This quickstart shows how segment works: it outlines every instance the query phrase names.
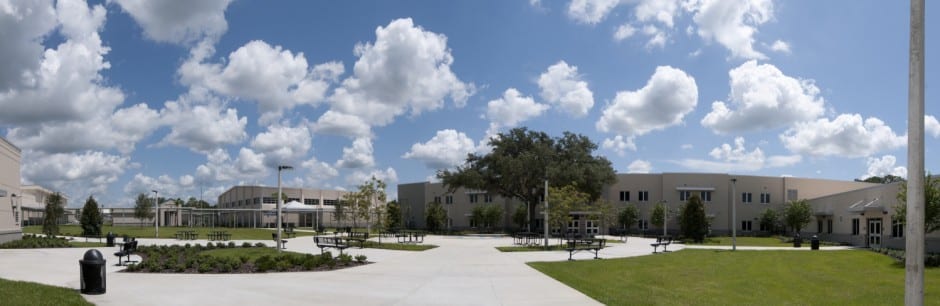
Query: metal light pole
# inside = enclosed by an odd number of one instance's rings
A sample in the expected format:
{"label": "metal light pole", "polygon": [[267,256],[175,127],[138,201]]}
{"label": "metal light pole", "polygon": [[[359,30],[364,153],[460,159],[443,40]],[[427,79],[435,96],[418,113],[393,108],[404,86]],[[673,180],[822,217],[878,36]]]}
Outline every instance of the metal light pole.
{"label": "metal light pole", "polygon": [[668,200],[663,200],[662,202],[664,207],[663,228],[663,237],[664,239],[667,235],[668,214]]}
{"label": "metal light pole", "polygon": [[924,117],[925,35],[925,0],[910,0],[909,82],[908,111],[908,149],[907,156],[908,164],[907,168],[908,172],[906,219],[905,286],[905,305],[924,305],[924,297],[925,200],[924,173]]}
{"label": "metal light pole", "polygon": [[276,244],[277,252],[281,252],[282,245],[281,244],[281,232],[282,214],[281,210],[283,199],[282,193],[281,178],[281,170],[290,170],[294,168],[292,166],[282,165],[277,166],[278,172],[278,179],[277,183],[278,187],[277,203],[276,212],[277,213],[276,218],[277,225],[276,229]]}
{"label": "metal light pole", "polygon": [[548,186],[548,180],[546,179],[544,183],[544,197],[545,207],[543,227],[544,229],[544,244],[545,248],[548,248],[549,240],[549,209]]}
{"label": "metal light pole", "polygon": [[11,205],[13,210],[14,216],[15,225],[22,228],[23,222],[21,221],[22,217],[21,211],[19,205],[16,205],[15,199],[17,198],[17,194],[13,193],[12,195],[11,193]]}
{"label": "metal light pole", "polygon": [[736,249],[736,205],[735,201],[736,193],[735,186],[736,188],[736,178],[731,178],[732,190],[731,198],[732,212],[732,219],[731,223],[732,233],[732,250],[735,251]]}
{"label": "metal light pole", "polygon": [[159,212],[158,191],[156,190],[151,190],[154,194],[155,212],[154,220],[155,224],[155,238],[159,238],[159,218],[160,220]]}

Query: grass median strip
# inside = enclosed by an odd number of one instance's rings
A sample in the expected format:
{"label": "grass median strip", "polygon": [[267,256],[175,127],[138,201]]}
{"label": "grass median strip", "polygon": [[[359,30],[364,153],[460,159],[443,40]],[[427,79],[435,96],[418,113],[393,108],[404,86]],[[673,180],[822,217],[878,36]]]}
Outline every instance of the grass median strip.
{"label": "grass median strip", "polygon": [[[689,304],[720,305],[806,304],[825,305],[901,305],[904,300],[904,268],[889,257],[872,252],[859,250],[828,252],[749,251],[683,250],[665,254],[596,261],[552,262],[532,262],[530,266],[605,304],[612,305],[642,304],[683,305]],[[940,280],[940,269],[932,268],[926,270],[925,300],[932,305],[940,304],[940,282],[930,280]]]}
{"label": "grass median strip", "polygon": [[6,280],[7,279],[0,279],[0,297],[2,297],[0,304],[9,305],[94,305],[88,302],[80,295],[78,290],[68,288],[45,285],[31,282]]}

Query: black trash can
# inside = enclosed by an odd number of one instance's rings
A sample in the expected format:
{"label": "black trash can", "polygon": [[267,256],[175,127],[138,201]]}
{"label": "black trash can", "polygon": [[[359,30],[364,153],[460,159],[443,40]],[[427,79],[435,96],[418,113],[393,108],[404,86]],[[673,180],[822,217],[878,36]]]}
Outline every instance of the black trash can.
{"label": "black trash can", "polygon": [[815,234],[811,239],[811,250],[819,250],[819,245],[820,243],[818,238]]}
{"label": "black trash can", "polygon": [[793,247],[797,248],[801,247],[802,241],[802,239],[799,234],[798,234],[794,236],[793,241]]}
{"label": "black trash can", "polygon": [[80,265],[80,271],[81,285],[80,292],[83,294],[104,294],[106,291],[106,261],[98,250],[94,249],[91,249],[85,252],[83,259],[79,261]]}
{"label": "black trash can", "polygon": [[108,232],[106,236],[106,244],[108,247],[112,247],[115,246],[115,237],[116,237],[112,232]]}

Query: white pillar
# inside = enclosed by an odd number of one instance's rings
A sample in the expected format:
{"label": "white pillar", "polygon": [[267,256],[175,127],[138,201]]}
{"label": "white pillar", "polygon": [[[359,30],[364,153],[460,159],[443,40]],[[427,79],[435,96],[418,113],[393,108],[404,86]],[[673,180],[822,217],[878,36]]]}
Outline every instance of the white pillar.
{"label": "white pillar", "polygon": [[924,253],[925,241],[924,224],[925,220],[924,159],[924,101],[925,19],[924,13],[925,5],[925,0],[910,0],[910,37],[908,119],[908,174],[906,218],[905,299],[905,305],[924,305]]}

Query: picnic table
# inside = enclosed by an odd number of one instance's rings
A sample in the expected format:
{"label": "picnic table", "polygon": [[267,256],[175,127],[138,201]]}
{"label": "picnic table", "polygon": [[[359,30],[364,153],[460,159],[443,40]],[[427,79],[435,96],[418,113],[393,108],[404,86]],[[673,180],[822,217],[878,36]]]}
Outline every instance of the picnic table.
{"label": "picnic table", "polygon": [[402,231],[395,234],[397,239],[398,243],[422,243],[425,236],[425,233],[422,231]]}
{"label": "picnic table", "polygon": [[211,232],[207,234],[209,240],[215,240],[226,241],[230,240],[231,234],[227,233],[227,231],[211,231]]}
{"label": "picnic table", "polygon": [[199,233],[198,233],[194,230],[185,230],[183,231],[177,231],[175,234],[175,238],[179,240],[193,240],[198,239],[198,237]]}

